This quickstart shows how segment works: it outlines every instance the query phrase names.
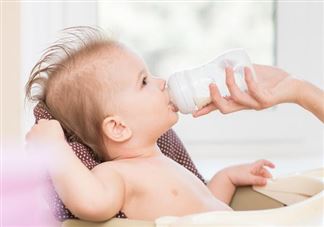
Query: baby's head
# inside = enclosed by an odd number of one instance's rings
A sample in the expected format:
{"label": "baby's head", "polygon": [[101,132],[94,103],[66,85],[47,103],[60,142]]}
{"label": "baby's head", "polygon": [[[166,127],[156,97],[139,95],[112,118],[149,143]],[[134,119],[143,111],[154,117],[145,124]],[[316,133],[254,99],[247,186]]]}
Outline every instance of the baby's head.
{"label": "baby's head", "polygon": [[[40,60],[33,69],[29,80],[26,86],[26,97],[32,100],[44,102],[54,118],[61,122],[65,129],[77,135],[81,140],[95,151],[99,158],[107,159],[111,158],[109,154],[109,143],[114,145],[130,143],[135,140],[139,143],[148,143],[156,140],[178,120],[177,114],[169,103],[169,96],[165,87],[165,81],[152,76],[142,59],[124,45],[114,40],[105,37],[100,30],[88,27],[79,27],[64,30],[64,37],[48,48]],[[32,91],[37,84],[38,89],[36,94]]]}

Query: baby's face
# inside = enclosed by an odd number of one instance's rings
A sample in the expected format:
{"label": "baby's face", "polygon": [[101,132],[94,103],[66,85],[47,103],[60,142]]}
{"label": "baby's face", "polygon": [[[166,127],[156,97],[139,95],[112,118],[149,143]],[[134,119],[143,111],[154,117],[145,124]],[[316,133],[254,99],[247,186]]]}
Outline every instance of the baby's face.
{"label": "baby's face", "polygon": [[109,77],[112,77],[113,85],[116,89],[114,91],[114,100],[117,106],[116,114],[122,117],[127,125],[131,128],[133,132],[143,136],[154,135],[160,135],[166,131],[177,122],[178,118],[177,112],[171,104],[170,106],[170,98],[166,86],[166,81],[155,77],[151,75],[146,65],[142,59],[134,53],[126,48],[114,50],[113,61],[109,70],[111,72]]}

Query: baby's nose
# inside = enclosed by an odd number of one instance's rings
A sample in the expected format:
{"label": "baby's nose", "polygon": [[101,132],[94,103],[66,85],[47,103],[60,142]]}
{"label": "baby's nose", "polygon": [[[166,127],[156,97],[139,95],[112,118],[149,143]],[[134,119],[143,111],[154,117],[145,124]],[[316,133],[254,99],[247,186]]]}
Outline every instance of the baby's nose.
{"label": "baby's nose", "polygon": [[166,80],[162,79],[162,90],[165,90],[166,86]]}

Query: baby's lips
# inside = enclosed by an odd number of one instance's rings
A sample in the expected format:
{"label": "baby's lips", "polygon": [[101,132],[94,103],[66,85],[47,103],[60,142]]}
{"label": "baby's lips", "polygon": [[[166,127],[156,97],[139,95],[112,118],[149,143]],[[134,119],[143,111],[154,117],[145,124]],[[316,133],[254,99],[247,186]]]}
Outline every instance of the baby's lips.
{"label": "baby's lips", "polygon": [[172,109],[174,112],[178,112],[179,110],[177,106],[170,100],[169,105],[171,105]]}

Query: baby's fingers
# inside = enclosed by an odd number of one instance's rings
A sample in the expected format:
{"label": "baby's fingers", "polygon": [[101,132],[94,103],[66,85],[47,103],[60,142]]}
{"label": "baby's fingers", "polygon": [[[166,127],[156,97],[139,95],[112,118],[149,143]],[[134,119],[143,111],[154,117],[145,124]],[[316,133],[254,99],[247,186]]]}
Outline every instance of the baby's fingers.
{"label": "baby's fingers", "polygon": [[263,159],[259,160],[254,163],[259,167],[261,167],[266,166],[271,168],[275,168],[275,165],[271,162],[267,160]]}
{"label": "baby's fingers", "polygon": [[267,169],[263,168],[259,171],[259,175],[266,178],[272,178],[272,175]]}
{"label": "baby's fingers", "polygon": [[251,173],[256,176],[261,176],[267,178],[272,178],[272,176],[269,171],[264,167],[266,166],[271,168],[275,168],[275,165],[271,162],[267,160],[261,159],[263,160],[259,160],[254,163],[252,168]]}
{"label": "baby's fingers", "polygon": [[264,164],[264,166],[267,166],[271,168],[275,168],[275,164],[274,164],[271,162],[267,160],[262,160],[262,161]]}
{"label": "baby's fingers", "polygon": [[253,185],[262,186],[266,185],[267,181],[267,179],[263,177],[259,176],[252,176],[251,179],[251,184]]}

